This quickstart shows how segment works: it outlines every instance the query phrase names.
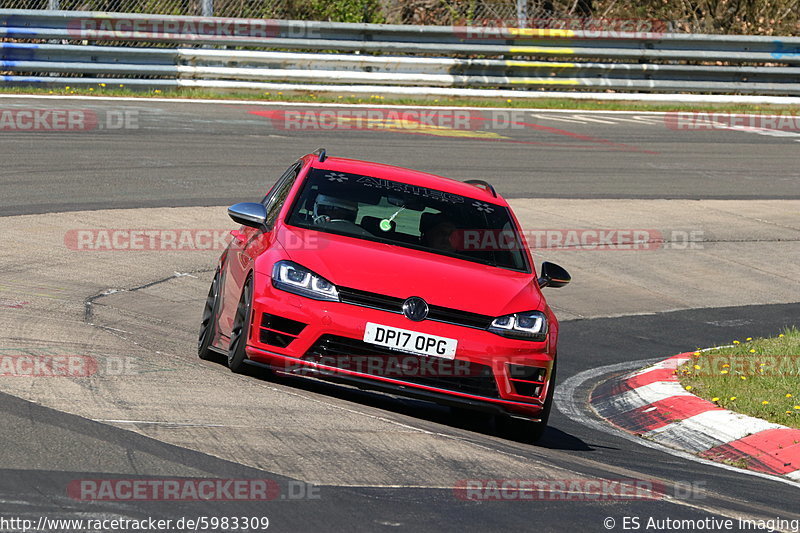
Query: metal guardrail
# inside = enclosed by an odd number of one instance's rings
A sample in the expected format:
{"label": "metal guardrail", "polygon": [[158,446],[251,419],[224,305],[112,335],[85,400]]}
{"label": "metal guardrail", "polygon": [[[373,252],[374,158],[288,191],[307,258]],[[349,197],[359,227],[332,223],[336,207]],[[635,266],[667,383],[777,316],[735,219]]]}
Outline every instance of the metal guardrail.
{"label": "metal guardrail", "polygon": [[[679,34],[594,33],[586,31],[358,24],[319,22],[231,19],[107,13],[0,10],[0,37],[14,42],[0,43],[0,71],[11,72],[0,79],[3,84],[62,83],[77,85],[102,82],[154,87],[268,88],[276,82],[295,84],[340,84],[344,86],[405,86],[479,88],[493,87],[770,94],[800,95],[800,38]],[[159,46],[118,46],[122,43],[155,44]],[[292,52],[286,50],[320,50],[326,53]]]}

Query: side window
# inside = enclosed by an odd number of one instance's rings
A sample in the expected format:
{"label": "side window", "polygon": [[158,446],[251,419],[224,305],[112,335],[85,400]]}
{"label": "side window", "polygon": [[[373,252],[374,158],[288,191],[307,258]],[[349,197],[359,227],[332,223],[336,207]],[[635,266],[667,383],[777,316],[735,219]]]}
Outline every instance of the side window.
{"label": "side window", "polygon": [[270,192],[263,200],[267,211],[266,225],[271,226],[274,222],[289,193],[301,167],[301,164],[295,164],[284,173]]}

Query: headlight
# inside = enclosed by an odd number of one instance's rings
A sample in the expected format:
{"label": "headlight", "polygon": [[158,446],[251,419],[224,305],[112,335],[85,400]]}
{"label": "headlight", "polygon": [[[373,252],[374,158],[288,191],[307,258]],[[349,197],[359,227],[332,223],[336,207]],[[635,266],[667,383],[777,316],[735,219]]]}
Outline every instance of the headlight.
{"label": "headlight", "polygon": [[515,339],[527,340],[540,342],[546,340],[547,330],[547,320],[545,314],[539,311],[526,312],[511,314],[496,318],[491,324],[488,330],[496,334]]}
{"label": "headlight", "polygon": [[272,283],[275,288],[317,300],[339,301],[338,291],[334,285],[324,278],[305,268],[293,262],[283,260],[274,264],[272,275]]}

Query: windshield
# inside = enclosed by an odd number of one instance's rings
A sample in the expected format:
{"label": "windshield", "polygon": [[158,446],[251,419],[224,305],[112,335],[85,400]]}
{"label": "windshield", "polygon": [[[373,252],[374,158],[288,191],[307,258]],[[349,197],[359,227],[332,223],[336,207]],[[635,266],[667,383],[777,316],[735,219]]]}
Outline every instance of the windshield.
{"label": "windshield", "polygon": [[287,219],[290,225],[421,250],[512,270],[530,272],[529,265],[514,224],[506,207],[450,193],[375,177],[311,168],[300,195],[295,202]]}

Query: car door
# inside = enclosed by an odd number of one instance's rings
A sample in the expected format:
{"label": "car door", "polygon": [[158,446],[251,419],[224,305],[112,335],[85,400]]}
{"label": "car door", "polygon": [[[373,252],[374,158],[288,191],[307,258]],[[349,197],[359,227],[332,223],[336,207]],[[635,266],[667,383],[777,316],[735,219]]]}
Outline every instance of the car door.
{"label": "car door", "polygon": [[234,318],[244,284],[253,267],[254,260],[263,252],[268,241],[268,233],[274,228],[274,223],[284,204],[302,166],[302,162],[297,162],[290,167],[279,179],[262,201],[266,208],[267,215],[265,228],[255,228],[244,226],[231,232],[234,237],[229,245],[223,269],[224,281],[219,326],[221,335],[226,338],[230,337]]}

